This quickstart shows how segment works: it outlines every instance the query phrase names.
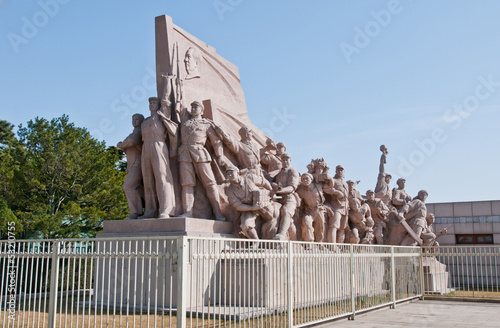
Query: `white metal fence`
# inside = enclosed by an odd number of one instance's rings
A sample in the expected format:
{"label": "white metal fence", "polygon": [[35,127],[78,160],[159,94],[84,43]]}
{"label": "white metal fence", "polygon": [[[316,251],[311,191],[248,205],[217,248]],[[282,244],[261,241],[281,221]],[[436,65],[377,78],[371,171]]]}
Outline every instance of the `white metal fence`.
{"label": "white metal fence", "polygon": [[478,298],[487,299],[491,298],[500,299],[500,246],[441,246],[439,247],[425,248],[422,253],[423,257],[424,285],[426,294],[436,294],[459,298]]}
{"label": "white metal fence", "polygon": [[422,253],[420,248],[367,245],[333,244],[183,237],[143,238],[0,241],[0,316],[3,327],[199,327],[298,327],[346,316],[354,317],[356,313],[424,296],[424,282],[429,276],[424,262],[433,258],[441,261],[443,255],[436,250]]}

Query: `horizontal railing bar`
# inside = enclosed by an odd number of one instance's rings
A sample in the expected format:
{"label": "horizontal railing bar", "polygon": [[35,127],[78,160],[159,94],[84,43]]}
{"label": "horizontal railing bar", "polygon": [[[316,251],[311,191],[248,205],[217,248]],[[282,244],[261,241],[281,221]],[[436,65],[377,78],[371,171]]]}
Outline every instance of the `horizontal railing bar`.
{"label": "horizontal railing bar", "polygon": [[500,253],[472,253],[469,252],[465,253],[436,253],[432,255],[425,255],[422,257],[429,257],[444,256],[448,256],[461,257],[466,256],[479,257],[486,256],[491,257],[500,256]]}
{"label": "horizontal railing bar", "polygon": [[[147,240],[177,240],[181,237],[177,236],[140,236],[136,237],[127,237],[105,238],[80,238],[58,239],[16,239],[14,243],[42,243],[65,242],[77,242],[86,243],[96,241],[102,242],[109,241],[115,242],[118,241],[136,240],[140,241]],[[13,243],[13,241],[7,240],[0,240],[0,244],[7,243]],[[220,238],[220,240],[225,240],[224,238]]]}

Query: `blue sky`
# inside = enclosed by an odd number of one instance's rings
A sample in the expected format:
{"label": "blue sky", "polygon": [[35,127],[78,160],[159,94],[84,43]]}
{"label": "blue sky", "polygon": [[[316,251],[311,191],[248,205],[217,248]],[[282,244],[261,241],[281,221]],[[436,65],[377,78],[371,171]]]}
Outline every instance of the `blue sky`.
{"label": "blue sky", "polygon": [[[384,143],[389,149],[387,170],[395,179],[402,176],[407,179],[407,191],[413,196],[422,188],[429,192],[428,202],[443,202],[499,199],[500,83],[499,1],[429,0],[336,1],[330,0],[292,1],[235,0],[159,1],[0,0],[0,77],[1,118],[18,125],[38,116],[50,119],[67,113],[77,126],[83,126],[109,145],[114,145],[128,135],[132,129],[130,115],[136,112],[148,114],[147,97],[157,93],[152,84],[155,67],[154,16],[171,15],[175,24],[217,49],[218,53],[239,67],[250,118],[254,124],[288,146],[294,167],[303,173],[311,158],[324,157],[332,169],[340,163],[345,167],[347,179],[361,180],[358,188],[362,193],[375,186],[380,155],[379,146]],[[126,103],[130,111],[128,115],[112,110],[117,103]]]}

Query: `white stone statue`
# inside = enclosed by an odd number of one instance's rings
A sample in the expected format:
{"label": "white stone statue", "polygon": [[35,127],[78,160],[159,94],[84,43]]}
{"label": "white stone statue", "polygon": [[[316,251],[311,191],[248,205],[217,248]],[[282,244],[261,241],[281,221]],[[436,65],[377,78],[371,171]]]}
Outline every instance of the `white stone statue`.
{"label": "white stone statue", "polygon": [[384,244],[384,231],[387,226],[387,217],[390,212],[389,208],[385,205],[383,201],[375,198],[375,194],[373,190],[369,190],[365,193],[367,198],[366,202],[370,207],[371,215],[374,222],[374,226],[373,230],[375,237],[376,243],[380,245]]}
{"label": "white stone statue", "polygon": [[240,222],[241,234],[250,239],[259,239],[259,234],[256,228],[258,219],[262,219],[264,222],[262,226],[261,236],[265,239],[270,239],[274,238],[277,232],[277,223],[279,212],[279,206],[276,208],[270,198],[271,185],[264,177],[248,173],[241,177],[239,169],[234,166],[227,166],[226,173],[228,177],[229,185],[226,189],[229,205],[236,209],[240,215]]}
{"label": "white stone statue", "polygon": [[240,128],[239,132],[241,140],[236,142],[230,135],[226,133],[222,133],[224,143],[226,144],[231,151],[235,154],[240,166],[240,168],[245,170],[247,172],[259,176],[263,175],[261,166],[260,161],[260,151],[257,146],[253,144],[252,137],[252,130],[248,126],[244,126]]}
{"label": "white stone statue", "polygon": [[144,192],[142,180],[141,164],[142,142],[141,125],[144,120],[144,116],[141,114],[134,114],[132,117],[132,124],[134,128],[133,132],[122,141],[117,143],[117,147],[124,151],[127,157],[127,175],[123,185],[123,189],[126,196],[129,208],[129,216],[125,219],[136,219],[143,214],[143,208],[142,199],[144,196]]}
{"label": "white stone statue", "polygon": [[387,158],[388,151],[387,147],[381,144],[380,149],[382,153],[380,160],[379,170],[379,174],[377,179],[377,183],[375,189],[375,197],[382,200],[385,205],[389,206],[392,198],[392,193],[389,185],[392,177],[390,174],[385,172],[386,156]]}
{"label": "white stone statue", "polygon": [[282,169],[277,175],[272,185],[275,194],[279,197],[278,201],[282,206],[280,212],[280,224],[278,233],[274,239],[281,240],[296,240],[296,228],[293,220],[298,204],[297,197],[295,192],[300,182],[300,175],[291,165],[291,156],[285,152],[282,156]]}
{"label": "white stone statue", "polygon": [[174,215],[175,207],[175,201],[174,186],[172,174],[170,167],[170,157],[175,155],[175,149],[172,154],[167,145],[167,139],[177,140],[177,124],[170,120],[165,108],[160,109],[160,100],[156,97],[151,97],[149,100],[151,115],[142,123],[141,127],[143,144],[141,162],[144,185],[145,203],[145,212],[143,217],[148,218],[167,218]]}
{"label": "white stone statue", "polygon": [[414,234],[413,237],[411,232],[402,240],[401,245],[404,246],[415,246],[420,243],[419,239],[414,237],[415,236],[420,237],[421,233],[426,229],[427,223],[426,219],[427,215],[427,209],[425,203],[426,198],[428,197],[428,193],[424,190],[420,190],[415,198],[407,205],[406,213],[403,218],[408,222],[409,227],[413,230]]}
{"label": "white stone statue", "polygon": [[330,180],[323,191],[331,197],[329,204],[334,213],[334,217],[328,225],[327,238],[327,242],[332,242],[343,243],[345,240],[345,234],[348,223],[348,187],[344,179],[344,170],[343,166],[339,165],[336,168],[336,175]]}
{"label": "white stone statue", "polygon": [[353,243],[370,244],[374,243],[374,235],[373,230],[374,222],[371,216],[371,211],[369,205],[365,203],[359,192],[354,188],[356,184],[353,180],[347,181],[349,189],[349,194],[348,198],[349,204],[349,217],[351,234],[353,235]]}
{"label": "white stone statue", "polygon": [[221,129],[210,120],[202,118],[204,107],[200,102],[194,101],[191,105],[190,113],[191,117],[181,125],[181,143],[178,156],[180,175],[180,179],[182,187],[182,202],[183,212],[182,216],[187,217],[193,216],[194,196],[194,189],[197,177],[204,187],[216,219],[222,221],[226,220],[221,212],[219,195],[214,174],[211,167],[212,158],[205,146],[208,138],[211,143],[215,153],[217,164],[221,167],[225,166],[222,151],[222,141],[215,129]]}
{"label": "white stone statue", "polygon": [[301,201],[300,206],[301,232],[301,241],[309,241],[322,242],[324,238],[325,221],[333,217],[333,213],[331,209],[324,205],[325,199],[322,185],[315,182],[312,174],[308,173],[304,173],[301,177],[301,183],[297,189],[297,193]]}
{"label": "white stone statue", "polygon": [[274,179],[275,176],[281,171],[282,165],[281,157],[286,151],[286,146],[281,142],[276,144],[272,139],[268,138],[266,141],[266,146],[260,149],[260,160],[262,165],[265,172],[265,176],[270,180]]}

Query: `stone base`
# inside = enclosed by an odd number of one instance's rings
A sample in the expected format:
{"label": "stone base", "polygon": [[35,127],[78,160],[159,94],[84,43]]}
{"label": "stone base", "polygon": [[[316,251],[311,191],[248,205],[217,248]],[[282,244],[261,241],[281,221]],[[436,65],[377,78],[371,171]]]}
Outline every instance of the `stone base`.
{"label": "stone base", "polygon": [[234,237],[233,232],[233,222],[226,222],[194,218],[176,217],[162,219],[144,219],[128,220],[104,221],[103,233],[97,234],[97,238],[118,237],[159,236],[188,236],[211,237]]}
{"label": "stone base", "polygon": [[[156,237],[174,237],[181,236],[223,238],[233,238],[233,223],[195,218],[176,217],[164,219],[145,219],[110,221],[104,222],[103,232],[97,234],[97,238],[103,240],[96,243],[96,249],[99,253],[108,254],[118,253],[123,255],[97,260],[95,264],[97,302],[101,304],[131,307],[135,309],[154,307],[177,307],[177,241],[157,241]],[[210,279],[215,273],[217,266],[212,266],[206,273],[206,277],[200,281],[200,288],[204,289],[208,288]],[[189,268],[185,278],[190,279],[190,270],[198,270],[196,262],[189,264]],[[142,240],[117,241],[122,237],[136,237]],[[167,257],[149,256],[141,256],[145,252],[151,254],[166,254]],[[191,294],[196,296],[196,290],[190,288],[188,299],[191,303]],[[191,245],[190,252],[201,252],[196,245]],[[202,306],[209,301],[204,299]]]}
{"label": "stone base", "polygon": [[423,270],[424,288],[427,293],[444,294],[450,293],[452,289],[448,287],[449,279],[449,274],[447,271],[447,266],[439,261],[433,257],[423,257]]}

